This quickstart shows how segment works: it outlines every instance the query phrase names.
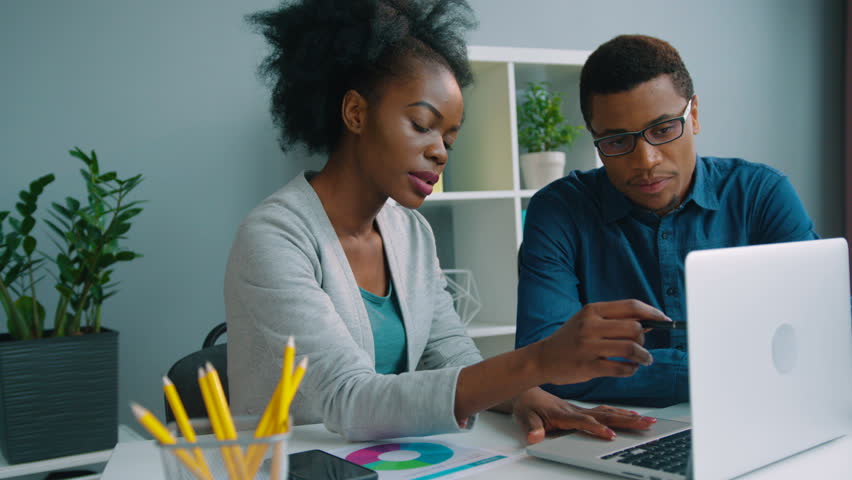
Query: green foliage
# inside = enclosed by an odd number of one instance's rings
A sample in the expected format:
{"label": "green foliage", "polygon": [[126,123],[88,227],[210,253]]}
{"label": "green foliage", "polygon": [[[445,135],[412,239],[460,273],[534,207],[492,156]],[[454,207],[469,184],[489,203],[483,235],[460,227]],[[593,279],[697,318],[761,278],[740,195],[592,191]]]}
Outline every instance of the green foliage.
{"label": "green foliage", "polygon": [[[13,216],[7,211],[0,212],[0,302],[6,315],[8,331],[17,338],[27,339],[41,336],[43,329],[44,309],[37,301],[35,287],[40,279],[38,275],[44,259],[34,257],[38,241],[31,235],[36,223],[34,215],[37,209],[37,201],[46,186],[55,180],[54,175],[48,174],[30,183],[28,190],[24,190],[19,193],[20,202],[16,203],[15,207],[20,217]],[[7,219],[12,231],[4,232],[3,224]]]}
{"label": "green foliage", "polygon": [[561,106],[562,98],[560,93],[551,91],[548,82],[529,82],[521,104],[518,110],[518,134],[520,146],[530,152],[552,151],[563,145],[571,146],[577,135],[583,130],[583,126],[566,125],[564,117],[561,112]]}
{"label": "green foliage", "polygon": [[[54,178],[53,174],[42,177],[30,184],[29,190],[20,192],[21,202],[15,205],[22,218],[15,218],[6,211],[0,212],[0,301],[6,314],[9,332],[17,339],[41,338],[44,334],[45,310],[36,297],[37,273],[45,260],[51,260],[57,269],[55,289],[60,295],[54,319],[53,335],[60,336],[100,331],[101,309],[103,302],[117,292],[111,278],[115,263],[130,261],[142,255],[122,248],[120,242],[131,227],[130,220],[142,212],[141,201],[127,201],[127,195],[143,181],[141,175],[122,179],[113,171],[101,174],[97,156],[93,150],[88,156],[76,146],[69,154],[82,161],[86,167],[80,170],[85,183],[87,195],[85,204],[72,197],[66,197],[64,205],[54,202],[49,213],[53,220],[45,220],[52,233],[52,238],[59,252],[52,258],[37,250],[37,241],[30,235],[36,223],[34,214],[38,197]],[[4,235],[3,225],[7,218],[12,231]]]}

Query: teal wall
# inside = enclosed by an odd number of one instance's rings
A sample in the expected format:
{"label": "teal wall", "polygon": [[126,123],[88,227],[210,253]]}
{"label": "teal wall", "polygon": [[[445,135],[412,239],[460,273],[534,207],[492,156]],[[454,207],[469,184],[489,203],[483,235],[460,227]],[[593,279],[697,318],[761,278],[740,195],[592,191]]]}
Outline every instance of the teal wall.
{"label": "teal wall", "polygon": [[[94,1],[4,0],[0,10],[0,209],[11,209],[18,190],[35,177],[53,171],[60,179],[45,193],[45,201],[83,193],[77,163],[65,153],[73,146],[96,150],[106,167],[125,175],[141,173],[146,177],[136,196],[150,201],[131,232],[128,245],[146,256],[117,269],[121,292],[105,305],[105,324],[121,332],[121,404],[135,400],[162,414],[160,377],[177,357],[197,348],[209,328],[223,320],[222,281],[225,259],[237,225],[250,208],[301,169],[318,163],[280,154],[268,113],[266,88],[254,75],[265,48],[262,40],[243,23],[242,15],[276,4],[273,0]],[[697,144],[702,154],[738,156],[772,165],[788,173],[823,236],[836,236],[842,233],[842,130],[843,2],[787,0],[661,1],[471,0],[481,25],[470,37],[471,44],[590,50],[618,33],[645,33],[665,38],[678,47],[692,73],[700,97],[701,131]],[[42,287],[43,297],[53,297],[49,278]],[[121,421],[130,422],[129,408],[121,408]]]}

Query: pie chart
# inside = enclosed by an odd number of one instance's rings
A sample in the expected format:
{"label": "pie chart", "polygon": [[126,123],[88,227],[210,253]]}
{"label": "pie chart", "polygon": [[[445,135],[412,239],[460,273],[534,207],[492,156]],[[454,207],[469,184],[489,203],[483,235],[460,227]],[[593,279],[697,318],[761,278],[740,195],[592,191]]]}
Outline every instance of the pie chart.
{"label": "pie chart", "polygon": [[[397,443],[376,445],[355,451],[346,456],[346,460],[377,471],[404,470],[435,465],[450,459],[453,455],[453,451],[449,447],[439,444],[425,443]],[[417,456],[403,460],[381,459],[383,454],[392,454],[387,456]]]}

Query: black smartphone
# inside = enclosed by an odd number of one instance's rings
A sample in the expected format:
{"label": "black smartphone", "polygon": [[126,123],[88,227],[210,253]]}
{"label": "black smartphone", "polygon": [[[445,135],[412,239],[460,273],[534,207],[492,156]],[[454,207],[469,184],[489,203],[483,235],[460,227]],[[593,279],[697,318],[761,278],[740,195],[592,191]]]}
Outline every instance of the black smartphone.
{"label": "black smartphone", "polygon": [[375,471],[330,454],[321,450],[316,449],[290,454],[289,458],[289,480],[317,480],[321,479],[334,480],[371,480],[378,479],[378,475]]}

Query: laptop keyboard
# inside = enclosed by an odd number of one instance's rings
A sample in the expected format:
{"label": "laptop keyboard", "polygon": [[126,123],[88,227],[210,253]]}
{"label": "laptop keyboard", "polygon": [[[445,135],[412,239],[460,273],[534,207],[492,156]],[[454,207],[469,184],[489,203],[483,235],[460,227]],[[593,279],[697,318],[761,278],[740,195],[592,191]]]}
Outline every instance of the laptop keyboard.
{"label": "laptop keyboard", "polygon": [[611,459],[618,462],[676,474],[686,474],[687,466],[691,449],[691,430],[686,430],[662,438],[631,447],[624,450],[603,456],[602,459]]}

